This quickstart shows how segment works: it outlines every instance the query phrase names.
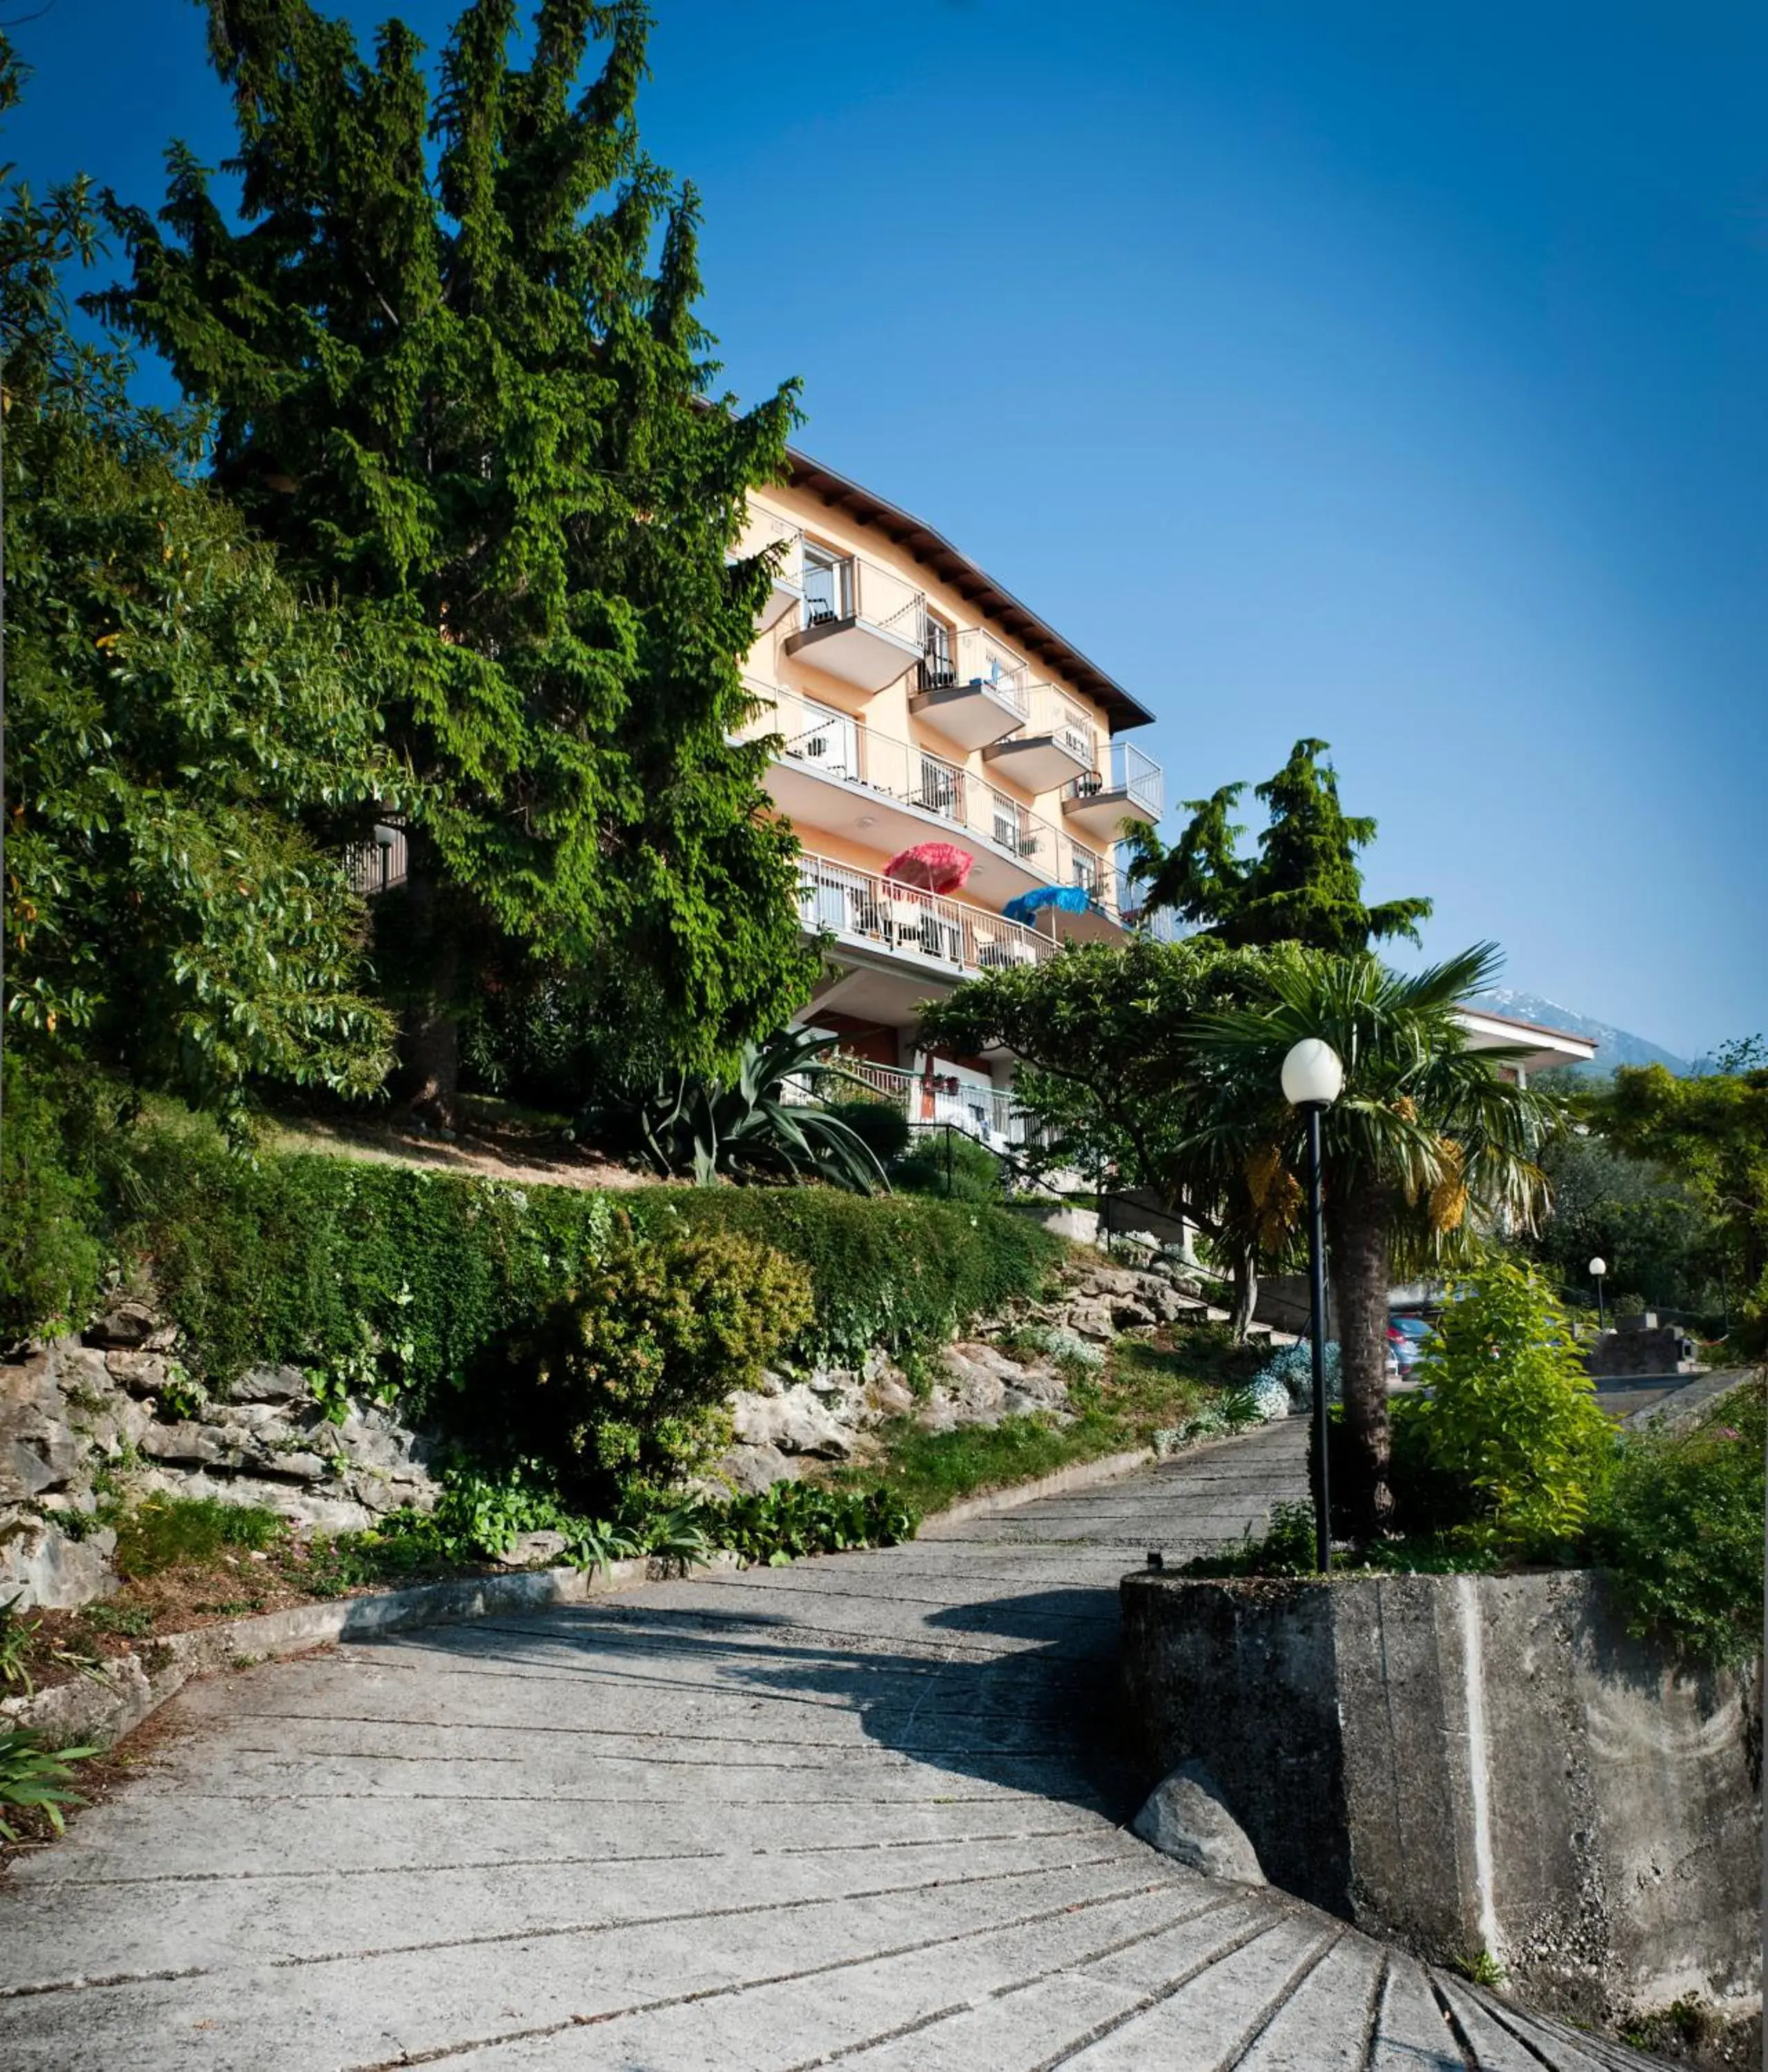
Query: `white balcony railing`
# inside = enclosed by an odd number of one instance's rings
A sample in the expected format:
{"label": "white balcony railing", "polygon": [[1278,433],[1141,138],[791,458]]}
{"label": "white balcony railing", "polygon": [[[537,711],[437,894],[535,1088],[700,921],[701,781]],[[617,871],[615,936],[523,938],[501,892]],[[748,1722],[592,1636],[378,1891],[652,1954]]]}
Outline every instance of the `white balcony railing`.
{"label": "white balcony railing", "polygon": [[989,695],[1024,722],[1030,717],[1030,684],[1029,668],[992,636],[977,629],[949,629],[940,621],[927,619],[923,637],[924,659],[919,670],[919,688],[923,693],[972,688]]}
{"label": "white balcony railing", "polygon": [[[932,1078],[847,1056],[836,1056],[829,1061],[883,1101],[898,1108],[912,1124],[952,1124],[985,1142],[1008,1146],[1022,1145],[1032,1133],[1026,1118],[1014,1107],[1010,1091],[957,1082],[954,1092],[952,1075],[936,1073]],[[840,1099],[857,1091],[832,1079],[816,1083],[789,1077],[781,1089],[787,1100],[801,1104]]]}
{"label": "white balcony railing", "polygon": [[360,894],[368,898],[389,891],[405,882],[408,874],[408,845],[406,832],[401,825],[377,824],[370,839],[347,845],[343,853],[343,867],[353,889]]}
{"label": "white balcony railing", "polygon": [[1108,742],[1107,765],[1086,777],[1073,780],[1066,789],[1065,797],[1079,801],[1103,796],[1121,796],[1144,810],[1157,822],[1164,812],[1164,775],[1162,767],[1132,743],[1117,739]]}
{"label": "white balcony railing", "polygon": [[828,779],[859,786],[924,812],[1010,857],[1048,883],[1088,886],[1109,912],[1113,887],[1100,856],[1005,791],[918,745],[898,740],[797,693],[751,680],[750,687],[763,706],[744,730],[750,734],[776,734],[783,738],[780,759]]}
{"label": "white balcony railing", "polygon": [[1059,690],[1046,684],[1031,688],[1026,733],[1028,737],[1051,738],[1064,751],[1092,770],[1098,767],[1098,733],[1083,709]]}
{"label": "white balcony railing", "polygon": [[802,550],[804,603],[801,625],[804,630],[852,619],[859,620],[920,647],[924,639],[925,602],[923,592],[892,571],[861,556],[834,557],[808,544]]}
{"label": "white balcony railing", "polygon": [[928,893],[808,852],[800,857],[799,906],[801,922],[808,930],[830,932],[846,943],[865,942],[891,953],[949,967],[954,977],[1035,963],[1055,954],[1055,946],[1048,937],[987,909]]}
{"label": "white balcony railing", "polygon": [[775,558],[776,575],[782,580],[797,586],[802,575],[803,538],[802,529],[782,516],[751,506],[736,550],[737,557],[750,560],[771,549],[780,549]]}

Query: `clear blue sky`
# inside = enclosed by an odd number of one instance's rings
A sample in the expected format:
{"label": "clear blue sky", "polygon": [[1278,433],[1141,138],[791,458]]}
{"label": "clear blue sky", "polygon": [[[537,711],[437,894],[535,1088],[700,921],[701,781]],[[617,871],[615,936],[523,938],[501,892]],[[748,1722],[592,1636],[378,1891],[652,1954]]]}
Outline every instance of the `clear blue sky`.
{"label": "clear blue sky", "polygon": [[[1743,0],[1101,0],[1088,9],[1046,0],[659,0],[645,142],[705,195],[706,314],[740,393],[796,372],[807,382],[808,450],[935,523],[1150,705],[1171,800],[1270,774],[1301,733],[1330,740],[1348,807],[1379,816],[1371,892],[1433,895],[1433,952],[1495,935],[1509,952],[1508,980],[1690,1054],[1768,1020],[1768,10]],[[186,0],[59,0],[13,32],[39,77],[7,150],[39,182],[83,166],[134,199],[158,202],[162,146],[175,132],[213,162],[229,148],[224,99],[202,64],[202,17]],[[409,0],[403,11],[434,43],[452,13],[447,0]],[[393,9],[352,3],[341,10],[366,26]]]}

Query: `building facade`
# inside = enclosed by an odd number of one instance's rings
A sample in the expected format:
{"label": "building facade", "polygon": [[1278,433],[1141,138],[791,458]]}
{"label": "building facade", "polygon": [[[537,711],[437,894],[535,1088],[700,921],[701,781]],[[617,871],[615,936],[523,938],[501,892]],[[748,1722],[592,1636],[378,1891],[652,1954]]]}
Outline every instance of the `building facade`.
{"label": "building facade", "polygon": [[[1063,939],[1121,939],[1129,916],[1115,850],[1125,820],[1159,820],[1165,805],[1162,769],[1128,737],[1152,717],[1134,698],[927,525],[820,465],[796,455],[789,482],[752,496],[742,555],[773,550],[777,571],[744,672],[757,705],[749,731],[779,738],[767,787],[804,846],[799,895],[802,926],[825,948],[824,973],[800,1021],[841,1037],[845,1054],[918,1121],[952,1120],[996,1144],[1014,1141],[1007,1057],[926,1057],[915,1046],[919,1006],[966,978],[1050,956]],[[894,857],[929,845],[949,845],[970,861],[964,883],[949,893],[887,868]]]}

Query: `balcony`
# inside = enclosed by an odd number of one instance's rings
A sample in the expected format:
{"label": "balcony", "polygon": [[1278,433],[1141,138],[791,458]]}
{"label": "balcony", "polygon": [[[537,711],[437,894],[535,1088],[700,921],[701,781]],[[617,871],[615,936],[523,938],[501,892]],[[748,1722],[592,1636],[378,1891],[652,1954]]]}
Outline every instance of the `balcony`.
{"label": "balcony", "polygon": [[1096,916],[1061,916],[1065,932],[1092,932],[1099,919],[1115,924],[1114,882],[1099,857],[1059,827],[972,771],[921,746],[892,738],[833,708],[778,687],[748,679],[758,711],[742,730],[746,735],[772,734],[780,741],[766,781],[778,809],[802,830],[822,830],[887,854],[927,839],[931,832],[960,839],[976,856],[969,887],[985,902],[999,904],[1038,885],[1084,884],[1098,903]]}
{"label": "balcony", "polygon": [[800,856],[800,915],[806,931],[833,937],[839,944],[908,960],[917,968],[917,983],[930,967],[954,981],[983,972],[1034,964],[1055,953],[1051,939],[984,907],[928,893],[868,871],[808,853]]}
{"label": "balcony", "polygon": [[1030,791],[1052,791],[1091,775],[1098,767],[1096,731],[1082,708],[1048,684],[1034,687],[1030,693],[1028,717],[1022,731],[984,748],[984,758]]}
{"label": "balcony", "polygon": [[1109,742],[1108,767],[1071,781],[1063,793],[1064,820],[1098,839],[1113,841],[1121,836],[1125,821],[1157,824],[1163,814],[1164,779],[1162,768],[1129,742]]}
{"label": "balcony", "polygon": [[[1014,1104],[1010,1090],[979,1085],[936,1072],[931,1077],[855,1058],[838,1055],[830,1061],[877,1099],[897,1108],[913,1126],[942,1126],[948,1124],[992,1145],[1016,1146],[1025,1144],[1034,1135],[1034,1128]],[[829,1083],[819,1089],[808,1080],[788,1078],[783,1084],[783,1096],[788,1104],[810,1105],[827,1099],[845,1097],[848,1090]]]}
{"label": "balcony", "polygon": [[372,898],[405,884],[408,874],[408,837],[403,824],[376,824],[371,839],[347,845],[343,853],[343,868],[352,886],[360,895]]}
{"label": "balcony", "polygon": [[757,612],[754,623],[758,633],[771,630],[791,612],[803,608],[803,536],[800,529],[778,514],[752,508],[736,551],[726,558],[728,562],[752,559],[765,553],[773,552],[773,584],[768,597]]}
{"label": "balcony", "polygon": [[945,738],[967,751],[985,747],[1022,730],[1030,716],[1029,670],[999,643],[977,629],[952,631],[930,618],[911,709]]}
{"label": "balcony", "polygon": [[922,660],[925,614],[923,594],[891,572],[860,557],[836,557],[805,541],[802,548],[802,597],[800,627],[787,636],[785,651],[796,659],[868,693],[876,693],[898,680]]}

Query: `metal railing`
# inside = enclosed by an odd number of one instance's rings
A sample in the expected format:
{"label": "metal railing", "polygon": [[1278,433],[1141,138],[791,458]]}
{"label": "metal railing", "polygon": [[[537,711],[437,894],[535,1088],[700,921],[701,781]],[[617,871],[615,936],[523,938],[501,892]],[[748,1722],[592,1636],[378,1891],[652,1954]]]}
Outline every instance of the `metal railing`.
{"label": "metal railing", "polygon": [[923,692],[973,687],[993,697],[1023,721],[1030,714],[1030,684],[1029,668],[990,635],[978,629],[948,629],[940,622],[928,619],[923,638],[923,658],[919,671],[919,688]]}
{"label": "metal railing", "polygon": [[803,530],[782,516],[751,506],[735,552],[738,558],[751,559],[773,548],[782,549],[775,559],[778,579],[796,586],[802,580]]}
{"label": "metal railing", "polygon": [[924,593],[890,570],[859,555],[835,556],[807,542],[801,549],[803,602],[800,622],[803,628],[857,619],[921,648],[924,643],[926,615]]}
{"label": "metal railing", "polygon": [[[1023,1144],[1030,1134],[1027,1119],[1014,1107],[1010,1090],[979,1087],[937,1071],[931,1076],[837,1054],[828,1061],[847,1079],[863,1083],[878,1099],[895,1107],[914,1127],[952,1127],[985,1143]],[[839,1099],[853,1090],[833,1078],[820,1082],[788,1076],[781,1084],[787,1101],[803,1104]]]}
{"label": "metal railing", "polygon": [[1055,953],[1055,944],[1046,935],[989,910],[926,892],[858,868],[806,852],[800,855],[799,899],[800,921],[808,930],[828,931],[849,942],[865,940],[891,952],[949,966],[958,976],[1036,963]]}
{"label": "metal railing", "polygon": [[1047,684],[1032,686],[1030,691],[1027,734],[1033,738],[1047,736],[1092,771],[1099,767],[1097,731],[1083,710],[1064,693]]}
{"label": "metal railing", "polygon": [[408,845],[405,828],[397,824],[377,824],[369,839],[347,845],[343,853],[342,865],[352,888],[361,896],[372,897],[390,890],[405,882],[408,874]]}
{"label": "metal railing", "polygon": [[901,741],[798,693],[750,679],[747,684],[761,708],[743,730],[747,735],[776,734],[783,738],[780,759],[810,769],[825,778],[861,786],[923,811],[1014,857],[1050,883],[1084,884],[1107,912],[1115,913],[1116,885],[1102,858],[1067,832],[996,786],[915,743]]}
{"label": "metal railing", "polygon": [[1107,763],[1088,776],[1071,780],[1065,795],[1078,800],[1095,796],[1103,792],[1122,792],[1159,820],[1164,811],[1164,774],[1161,767],[1132,743],[1117,739],[1109,742]]}

